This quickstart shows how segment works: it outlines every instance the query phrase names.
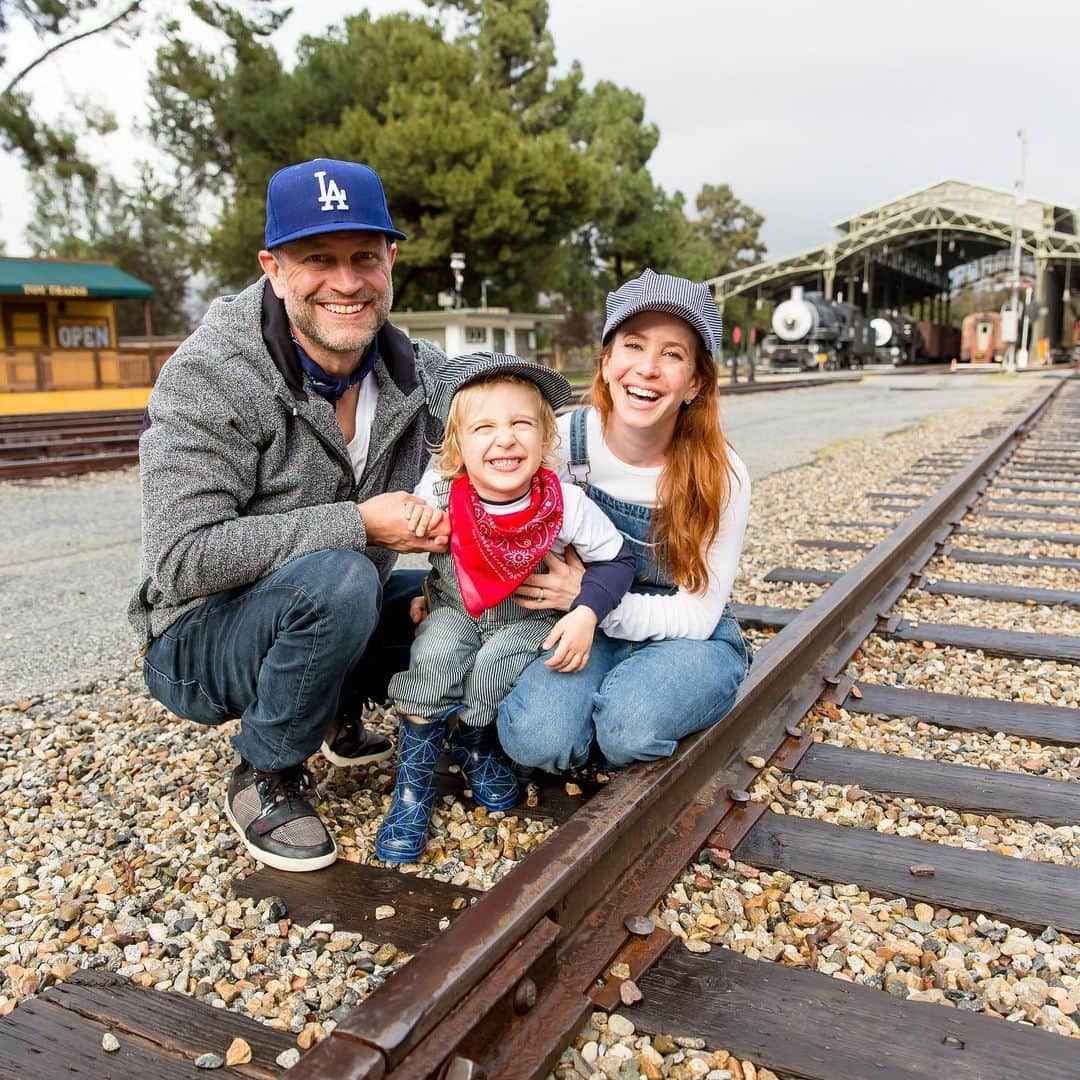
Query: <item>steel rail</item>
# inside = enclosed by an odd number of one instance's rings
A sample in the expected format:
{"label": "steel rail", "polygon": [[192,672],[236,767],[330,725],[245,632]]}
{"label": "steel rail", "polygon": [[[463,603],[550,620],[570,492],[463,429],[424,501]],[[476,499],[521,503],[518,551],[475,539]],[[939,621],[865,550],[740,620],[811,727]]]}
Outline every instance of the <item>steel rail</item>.
{"label": "steel rail", "polygon": [[[628,937],[615,916],[635,913],[624,905],[635,901],[647,910],[732,807],[745,805],[749,796],[735,785],[748,783],[758,771],[746,758],[771,756],[945,540],[1067,381],[1054,382],[1027,414],[1016,421],[777,635],[752,668],[729,715],[719,724],[687,740],[674,757],[622,770],[536,851],[454,922],[454,931],[430,941],[405,968],[341,1020],[335,1031],[294,1066],[296,1076],[368,1078],[444,1075],[466,1077],[480,1074],[471,1053],[502,1075],[535,1075],[560,1051],[539,1044],[568,1034],[591,1005],[584,992]],[[539,937],[545,944],[523,957],[523,944]],[[573,959],[589,961],[568,978]],[[506,1046],[525,1056],[514,1065]]]}

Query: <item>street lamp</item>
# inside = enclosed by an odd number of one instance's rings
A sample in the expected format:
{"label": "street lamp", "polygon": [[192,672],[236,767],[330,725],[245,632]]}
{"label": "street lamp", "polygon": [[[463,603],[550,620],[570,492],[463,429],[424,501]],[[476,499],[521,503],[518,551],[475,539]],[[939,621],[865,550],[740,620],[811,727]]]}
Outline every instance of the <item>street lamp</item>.
{"label": "street lamp", "polygon": [[495,287],[496,283],[491,279],[484,278],[481,283],[481,309],[487,309],[487,291],[489,287]]}
{"label": "street lamp", "polygon": [[463,274],[466,266],[466,257],[464,253],[460,252],[452,252],[450,258],[450,268],[453,274],[454,281],[455,307],[462,307]]}

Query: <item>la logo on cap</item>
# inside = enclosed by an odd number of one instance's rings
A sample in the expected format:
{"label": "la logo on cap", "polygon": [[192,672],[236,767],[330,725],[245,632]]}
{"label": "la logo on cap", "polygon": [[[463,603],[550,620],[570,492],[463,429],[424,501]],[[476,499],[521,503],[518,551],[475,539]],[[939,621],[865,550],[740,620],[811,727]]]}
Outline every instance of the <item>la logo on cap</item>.
{"label": "la logo on cap", "polygon": [[320,170],[314,174],[318,181],[321,193],[318,199],[322,211],[330,211],[335,209],[340,211],[349,209],[347,201],[347,191],[339,186],[332,178],[327,185],[325,180],[326,170]]}

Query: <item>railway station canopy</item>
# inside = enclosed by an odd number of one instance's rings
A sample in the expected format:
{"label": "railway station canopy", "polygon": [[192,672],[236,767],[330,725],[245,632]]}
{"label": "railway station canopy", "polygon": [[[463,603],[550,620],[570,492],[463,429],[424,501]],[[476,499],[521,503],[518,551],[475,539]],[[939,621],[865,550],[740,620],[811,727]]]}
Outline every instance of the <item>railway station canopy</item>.
{"label": "railway station canopy", "polygon": [[734,271],[709,281],[719,302],[741,294],[772,302],[788,297],[793,285],[821,292],[830,299],[842,297],[868,311],[889,308],[918,310],[921,316],[948,322],[949,297],[960,267],[968,268],[968,281],[1008,272],[1014,227],[1018,230],[1026,277],[1021,287],[1031,286],[1041,308],[1039,336],[1050,336],[1052,346],[1060,343],[1062,317],[1074,286],[1080,295],[1080,215],[1074,209],[952,179],[944,181],[873,208],[835,225],[835,238],[817,248]]}
{"label": "railway station canopy", "polygon": [[108,263],[93,261],[0,257],[0,295],[28,297],[63,298],[116,299],[134,298],[148,300],[155,294],[152,286]]}

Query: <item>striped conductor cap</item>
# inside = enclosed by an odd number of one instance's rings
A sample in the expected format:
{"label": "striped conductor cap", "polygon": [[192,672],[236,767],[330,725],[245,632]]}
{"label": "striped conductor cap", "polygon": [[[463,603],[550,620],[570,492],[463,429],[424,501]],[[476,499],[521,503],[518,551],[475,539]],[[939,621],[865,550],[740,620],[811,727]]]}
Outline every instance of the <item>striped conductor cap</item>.
{"label": "striped conductor cap", "polygon": [[536,384],[553,409],[557,410],[569,404],[573,398],[573,391],[567,379],[561,373],[538,362],[510,354],[489,352],[473,352],[448,359],[438,370],[428,398],[428,410],[445,423],[453,397],[463,387],[482,378],[498,374],[508,374],[524,378]]}
{"label": "striped conductor cap", "polygon": [[698,333],[710,355],[716,356],[722,340],[722,319],[708,285],[647,269],[638,277],[628,281],[607,295],[603,340],[605,344],[617,328],[628,319],[642,312],[655,311],[674,315],[684,320]]}

